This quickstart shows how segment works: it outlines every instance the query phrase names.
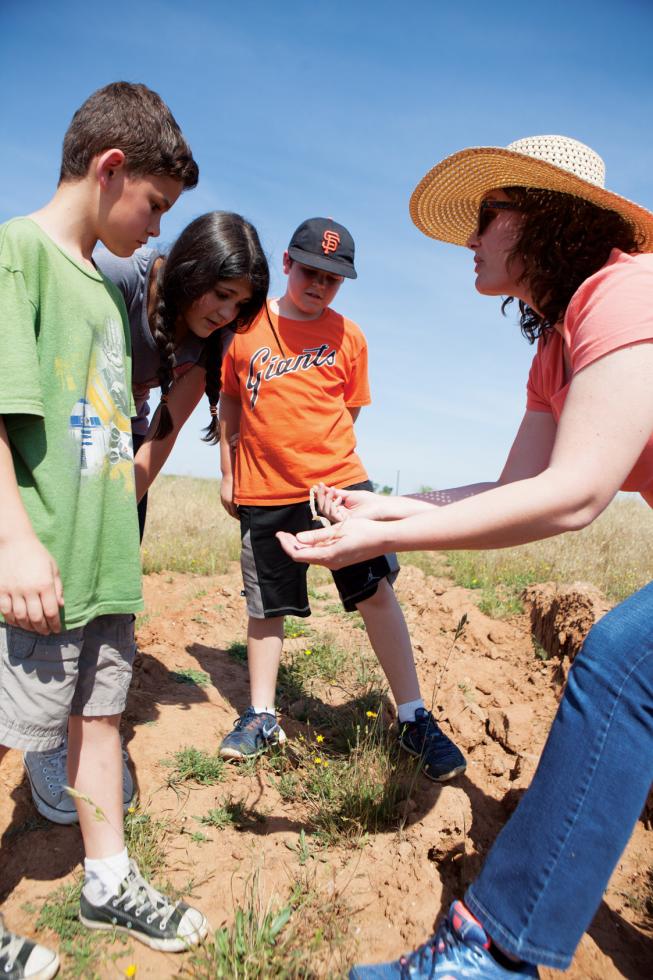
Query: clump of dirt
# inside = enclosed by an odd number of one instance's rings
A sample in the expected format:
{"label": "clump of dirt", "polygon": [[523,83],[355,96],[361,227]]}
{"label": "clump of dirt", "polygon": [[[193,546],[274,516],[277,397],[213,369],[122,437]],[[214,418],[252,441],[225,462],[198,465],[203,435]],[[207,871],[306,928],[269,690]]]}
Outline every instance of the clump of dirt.
{"label": "clump of dirt", "polygon": [[[344,976],[351,962],[390,959],[427,938],[440,914],[476,875],[493,840],[530,782],[558,703],[557,677],[573,658],[587,629],[605,605],[591,589],[567,591],[550,584],[528,592],[529,615],[494,622],[478,610],[475,593],[405,566],[395,586],[409,625],[424,698],[469,759],[466,775],[445,785],[434,785],[405,764],[412,791],[399,805],[394,826],[326,846],[316,835],[311,812],[291,780],[284,785],[275,759],[244,766],[228,766],[219,785],[174,782],[170,761],[175,752],[189,746],[211,754],[249,702],[247,673],[242,654],[246,625],[239,570],[235,563],[227,575],[209,577],[159,574],[146,577],[147,612],[138,622],[139,653],[123,728],[143,811],[165,826],[166,879],[206,912],[214,928],[233,923],[235,905],[242,905],[255,873],[263,901],[284,901],[290,886],[317,895],[325,941],[314,949],[314,976]],[[356,694],[371,688],[368,642],[357,618],[340,612],[333,584],[319,584],[311,601],[315,614],[288,640],[286,665],[308,664],[322,641],[345,653],[305,690],[296,690],[288,668],[279,701],[289,747],[304,745],[333,760]],[[59,884],[71,881],[79,868],[81,849],[78,828],[49,825],[35,815],[19,752],[2,760],[0,806],[3,864],[0,892],[3,912],[12,928],[33,936],[39,907]],[[576,980],[649,977],[652,955],[650,854],[653,831],[639,821],[588,934],[584,936],[568,976]],[[84,976],[117,977],[133,963],[140,979],[194,975],[189,958],[165,956],[134,943]],[[392,701],[384,698],[377,723],[390,726],[394,715]],[[550,659],[536,656],[533,634]],[[39,938],[56,945],[56,937],[46,931]],[[557,972],[542,969],[542,976],[551,980]],[[228,814],[217,827],[217,809]],[[456,640],[462,618],[467,622]]]}
{"label": "clump of dirt", "polygon": [[600,591],[588,583],[575,583],[570,585],[549,582],[526,587],[523,593],[523,600],[530,613],[531,633],[548,657],[554,658],[559,662],[561,677],[565,680],[571,665],[591,627],[609,610],[610,606]]}

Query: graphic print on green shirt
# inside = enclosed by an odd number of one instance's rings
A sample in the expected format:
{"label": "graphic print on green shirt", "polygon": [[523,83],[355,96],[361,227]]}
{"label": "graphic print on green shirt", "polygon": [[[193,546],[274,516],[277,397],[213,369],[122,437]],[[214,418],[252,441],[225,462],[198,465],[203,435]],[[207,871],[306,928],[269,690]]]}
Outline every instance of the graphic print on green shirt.
{"label": "graphic print on green shirt", "polygon": [[0,414],[4,419],[21,497],[36,534],[57,561],[62,577],[65,601],[62,628],[72,629],[101,614],[134,612],[142,608],[139,542],[135,495],[130,418],[133,412],[129,334],[123,301],[117,289],[96,270],[81,265],[57,246],[32,220],[19,217],[0,226],[0,308],[4,317],[0,343]]}

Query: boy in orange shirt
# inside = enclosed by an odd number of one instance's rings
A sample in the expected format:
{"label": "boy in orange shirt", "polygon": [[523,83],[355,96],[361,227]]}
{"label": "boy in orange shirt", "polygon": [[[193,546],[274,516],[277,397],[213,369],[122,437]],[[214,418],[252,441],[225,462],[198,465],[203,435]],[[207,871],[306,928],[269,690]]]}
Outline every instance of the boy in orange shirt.
{"label": "boy in orange shirt", "polygon": [[[231,515],[240,519],[242,544],[241,562],[248,613],[248,659],[252,703],[221,743],[220,752],[224,758],[239,759],[254,755],[284,737],[276,718],[275,689],[283,642],[285,615],[310,616],[305,567],[286,556],[275,535],[279,530],[295,532],[315,528],[309,505],[309,489],[319,481],[341,488],[373,489],[355,449],[354,423],[362,406],[370,403],[366,341],[359,327],[329,307],[345,278],[356,278],[353,240],[346,228],[329,218],[312,218],[302,223],[292,237],[282,263],[288,279],[285,295],[271,302],[246,333],[236,334],[223,360],[223,381],[220,405],[221,429],[222,503]],[[391,585],[400,570],[395,555],[383,555],[332,573],[346,611],[359,610],[374,650],[385,673],[398,707],[400,747],[422,759],[424,774],[436,781],[448,780],[466,769],[465,757],[441,731],[421,698],[408,629]],[[230,442],[237,432],[239,436],[234,460]]]}

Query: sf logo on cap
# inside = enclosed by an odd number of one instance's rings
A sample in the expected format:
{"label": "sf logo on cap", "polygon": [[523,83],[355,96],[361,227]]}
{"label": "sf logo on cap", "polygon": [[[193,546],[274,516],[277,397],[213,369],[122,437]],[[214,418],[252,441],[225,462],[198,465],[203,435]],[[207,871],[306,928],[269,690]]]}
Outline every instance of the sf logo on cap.
{"label": "sf logo on cap", "polygon": [[326,256],[331,252],[335,252],[340,242],[340,236],[338,232],[331,230],[325,230],[321,246]]}

